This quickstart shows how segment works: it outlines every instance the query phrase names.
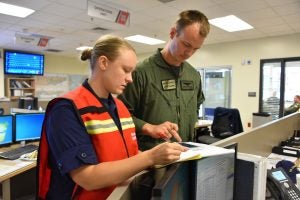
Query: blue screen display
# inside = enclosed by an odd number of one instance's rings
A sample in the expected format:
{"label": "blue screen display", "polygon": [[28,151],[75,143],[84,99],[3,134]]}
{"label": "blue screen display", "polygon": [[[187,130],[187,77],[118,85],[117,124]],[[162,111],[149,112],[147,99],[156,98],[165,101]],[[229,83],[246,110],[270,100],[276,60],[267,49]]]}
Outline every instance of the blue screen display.
{"label": "blue screen display", "polygon": [[43,75],[44,71],[44,55],[31,53],[21,52],[9,50],[5,50],[4,53],[4,73],[6,74],[27,75]]}
{"label": "blue screen display", "polygon": [[0,146],[3,145],[7,144],[11,144],[13,141],[13,116],[11,115],[0,115]]}
{"label": "blue screen display", "polygon": [[274,171],[276,172],[272,172],[273,177],[279,181],[283,180],[287,179],[286,178],[282,172],[280,171]]}
{"label": "blue screen display", "polygon": [[17,113],[19,114],[15,114],[15,141],[21,141],[36,140],[40,139],[43,121],[44,119],[45,113]]}

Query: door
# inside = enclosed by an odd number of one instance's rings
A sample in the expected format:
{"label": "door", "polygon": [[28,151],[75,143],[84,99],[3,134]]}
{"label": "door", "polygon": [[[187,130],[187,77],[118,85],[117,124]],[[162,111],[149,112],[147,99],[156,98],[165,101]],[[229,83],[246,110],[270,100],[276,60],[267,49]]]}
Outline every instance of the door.
{"label": "door", "polygon": [[198,70],[201,74],[203,85],[203,90],[205,97],[205,101],[201,107],[199,113],[203,116],[199,116],[206,119],[213,119],[214,111],[216,107],[224,107],[228,108],[230,107],[231,99],[231,67],[227,66],[224,66],[220,67],[199,68]]}

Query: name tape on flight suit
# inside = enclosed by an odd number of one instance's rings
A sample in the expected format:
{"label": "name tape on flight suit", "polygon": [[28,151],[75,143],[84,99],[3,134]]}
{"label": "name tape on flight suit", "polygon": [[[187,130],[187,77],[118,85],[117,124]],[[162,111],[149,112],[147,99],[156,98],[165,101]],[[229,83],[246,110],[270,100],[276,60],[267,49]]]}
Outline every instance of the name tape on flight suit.
{"label": "name tape on flight suit", "polygon": [[[176,80],[172,79],[168,79],[170,80],[165,80],[161,81],[163,90],[165,91],[167,90],[171,90],[176,89]],[[194,90],[194,82],[189,80],[181,80],[180,83],[181,90]]]}
{"label": "name tape on flight suit", "polygon": [[171,80],[165,80],[161,81],[163,90],[171,90],[176,89],[176,81],[173,79],[169,79]]}

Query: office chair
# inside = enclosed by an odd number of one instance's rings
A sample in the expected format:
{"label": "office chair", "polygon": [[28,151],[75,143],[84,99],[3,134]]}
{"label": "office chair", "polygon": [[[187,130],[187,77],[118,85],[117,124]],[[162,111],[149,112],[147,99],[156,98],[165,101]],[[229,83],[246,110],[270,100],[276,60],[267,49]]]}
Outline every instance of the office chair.
{"label": "office chair", "polygon": [[213,122],[211,126],[211,135],[213,136],[207,135],[203,135],[197,136],[196,141],[201,143],[210,144],[234,135],[243,132],[243,128],[239,111],[238,109],[232,108],[217,107],[214,112],[214,117]]}

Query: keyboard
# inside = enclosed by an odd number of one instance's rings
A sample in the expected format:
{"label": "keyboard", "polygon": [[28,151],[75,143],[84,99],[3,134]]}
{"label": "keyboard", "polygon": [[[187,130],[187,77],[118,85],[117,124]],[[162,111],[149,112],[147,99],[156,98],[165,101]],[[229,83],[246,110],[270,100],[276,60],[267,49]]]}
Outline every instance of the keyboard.
{"label": "keyboard", "polygon": [[0,152],[0,158],[8,159],[10,160],[14,160],[19,158],[24,154],[32,152],[38,149],[38,146],[33,144],[29,144],[24,146],[23,146],[8,150],[4,152]]}

